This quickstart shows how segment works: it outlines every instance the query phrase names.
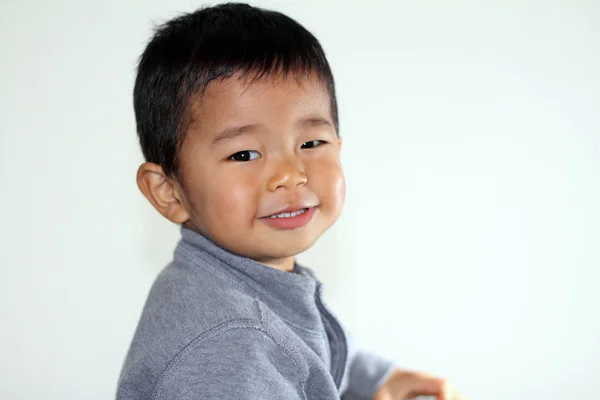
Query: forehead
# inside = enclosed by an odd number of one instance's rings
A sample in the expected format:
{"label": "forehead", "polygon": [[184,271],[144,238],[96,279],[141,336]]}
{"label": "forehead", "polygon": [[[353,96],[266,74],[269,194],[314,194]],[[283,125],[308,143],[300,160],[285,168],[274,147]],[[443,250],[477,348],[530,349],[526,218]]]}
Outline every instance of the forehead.
{"label": "forehead", "polygon": [[267,76],[253,80],[234,75],[229,78],[214,81],[209,84],[202,96],[194,99],[190,103],[190,129],[209,133],[229,125],[237,125],[253,123],[286,123],[307,115],[319,116],[331,120],[331,99],[325,84],[317,75],[295,76]]}

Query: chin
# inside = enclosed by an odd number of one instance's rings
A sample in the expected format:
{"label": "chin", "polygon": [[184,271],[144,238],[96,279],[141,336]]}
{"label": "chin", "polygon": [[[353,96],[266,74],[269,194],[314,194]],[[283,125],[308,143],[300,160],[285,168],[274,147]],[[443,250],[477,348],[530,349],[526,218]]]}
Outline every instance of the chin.
{"label": "chin", "polygon": [[318,236],[301,238],[291,241],[283,241],[279,243],[274,243],[268,248],[264,250],[275,255],[275,258],[279,258],[297,256],[297,255],[306,251],[312,247],[318,239],[320,235]]}

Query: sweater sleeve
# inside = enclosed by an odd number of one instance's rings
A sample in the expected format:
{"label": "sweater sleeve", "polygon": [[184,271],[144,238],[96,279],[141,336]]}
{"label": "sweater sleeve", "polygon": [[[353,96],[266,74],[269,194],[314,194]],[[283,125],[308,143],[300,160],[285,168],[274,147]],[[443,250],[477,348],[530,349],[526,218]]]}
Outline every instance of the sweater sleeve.
{"label": "sweater sleeve", "polygon": [[371,400],[374,394],[387,380],[397,365],[393,362],[378,355],[367,351],[358,347],[352,336],[346,332],[348,347],[348,358],[346,382],[345,389],[342,400]]}
{"label": "sweater sleeve", "polygon": [[238,399],[287,399],[296,400],[305,399],[303,392],[303,385],[306,375],[298,361],[289,352],[266,333],[256,328],[235,328],[227,331],[187,350],[165,373],[156,390],[153,399],[160,400]]}

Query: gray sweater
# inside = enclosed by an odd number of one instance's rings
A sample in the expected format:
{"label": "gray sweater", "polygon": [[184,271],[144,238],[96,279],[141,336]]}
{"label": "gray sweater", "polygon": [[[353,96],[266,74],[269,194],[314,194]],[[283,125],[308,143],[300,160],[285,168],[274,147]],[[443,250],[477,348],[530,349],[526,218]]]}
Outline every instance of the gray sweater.
{"label": "gray sweater", "polygon": [[173,261],[159,274],[150,291],[120,376],[117,393],[117,400],[263,399],[325,400],[342,398],[348,400],[369,399],[390,374],[393,367],[391,362],[357,348],[322,300],[322,286],[309,269],[296,265],[294,273],[280,271],[230,253],[195,232],[182,228],[182,238],[176,248]]}

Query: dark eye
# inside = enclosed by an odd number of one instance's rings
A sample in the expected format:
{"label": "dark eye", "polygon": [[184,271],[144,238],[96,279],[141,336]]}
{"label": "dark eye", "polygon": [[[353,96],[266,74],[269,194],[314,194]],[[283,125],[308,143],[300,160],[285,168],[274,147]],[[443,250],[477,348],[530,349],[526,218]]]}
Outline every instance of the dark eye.
{"label": "dark eye", "polygon": [[261,156],[260,155],[257,151],[248,150],[242,151],[236,153],[229,157],[229,159],[235,161],[244,162],[251,161],[256,159]]}
{"label": "dark eye", "polygon": [[301,148],[306,149],[314,148],[326,143],[325,141],[321,140],[312,140],[314,141],[309,141],[302,144]]}

